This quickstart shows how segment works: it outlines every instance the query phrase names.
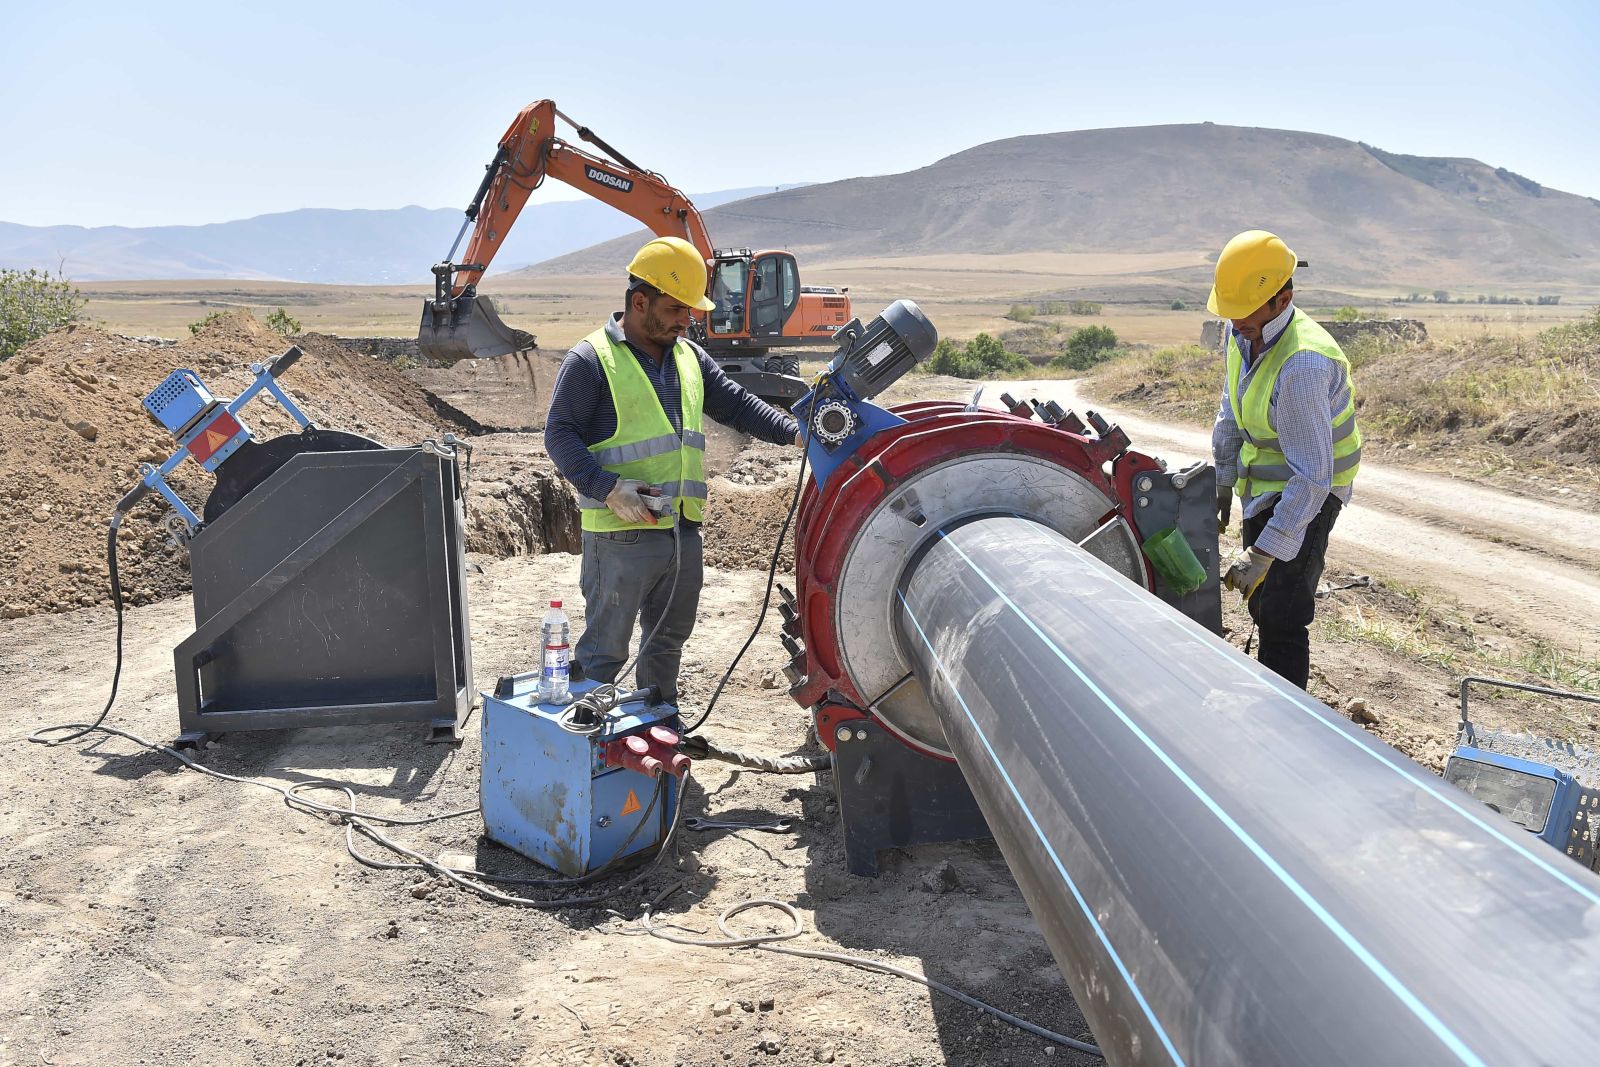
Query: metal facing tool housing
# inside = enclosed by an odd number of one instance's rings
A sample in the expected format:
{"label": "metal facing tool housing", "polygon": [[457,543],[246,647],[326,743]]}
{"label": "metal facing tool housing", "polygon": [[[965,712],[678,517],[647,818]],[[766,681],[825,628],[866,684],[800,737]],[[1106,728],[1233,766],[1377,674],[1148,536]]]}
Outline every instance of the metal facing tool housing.
{"label": "metal facing tool housing", "polygon": [[[399,722],[423,722],[436,740],[453,740],[471,705],[471,656],[465,583],[464,531],[460,475],[455,457],[427,448],[345,450],[342,439],[329,451],[296,451],[207,524],[189,542],[196,628],[173,652],[183,742],[197,742],[209,735],[238,731]],[[276,440],[299,444],[300,434]]]}

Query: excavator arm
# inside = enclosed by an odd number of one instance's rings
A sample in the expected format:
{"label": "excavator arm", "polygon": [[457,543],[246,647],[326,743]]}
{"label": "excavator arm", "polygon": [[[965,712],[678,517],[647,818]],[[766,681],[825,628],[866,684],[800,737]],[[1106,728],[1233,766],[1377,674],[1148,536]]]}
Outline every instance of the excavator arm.
{"label": "excavator arm", "polygon": [[[657,235],[685,237],[709,261],[714,251],[700,213],[684,194],[655,173],[637,166],[587,129],[574,123],[549,100],[539,100],[522,109],[508,128],[467,216],[474,229],[462,262],[450,265],[455,275],[451,295],[458,296],[479,282],[532,193],[549,177],[565,183],[633,217]],[[556,119],[571,125],[580,139],[601,149],[608,158],[586,152],[555,136]]]}
{"label": "excavator arm", "polygon": [[[534,336],[504,325],[488,298],[476,295],[476,288],[534,190],[551,176],[637,219],[658,236],[683,236],[710,261],[714,252],[700,213],[684,194],[655,173],[639,167],[594,134],[559,111],[552,100],[537,100],[521,110],[503,135],[446,259],[433,267],[436,294],[425,303],[418,341],[421,354],[434,360],[492,357],[535,348]],[[579,138],[606,153],[605,157],[585,152],[554,135],[557,118],[573,127]],[[472,235],[463,258],[456,262],[455,253],[470,227]]]}
{"label": "excavator arm", "polygon": [[[535,101],[521,110],[502,136],[446,259],[434,266],[435,293],[425,301],[418,341],[421,354],[431,360],[494,357],[535,348],[534,336],[502,323],[491,300],[475,291],[534,190],[552,177],[634,218],[657,235],[686,238],[706,261],[717,312],[695,318],[694,337],[730,374],[760,396],[790,401],[806,392],[807,383],[795,376],[796,357],[766,358],[770,349],[830,344],[835,331],[851,320],[850,302],[844,290],[802,286],[793,254],[785,250],[726,249],[719,256],[713,247],[701,214],[687,197],[658,174],[638,166],[584,126],[577,125],[548,99]],[[573,128],[578,139],[596,150],[590,152],[556,136],[557,120]],[[461,260],[454,258],[469,230],[471,235]]]}

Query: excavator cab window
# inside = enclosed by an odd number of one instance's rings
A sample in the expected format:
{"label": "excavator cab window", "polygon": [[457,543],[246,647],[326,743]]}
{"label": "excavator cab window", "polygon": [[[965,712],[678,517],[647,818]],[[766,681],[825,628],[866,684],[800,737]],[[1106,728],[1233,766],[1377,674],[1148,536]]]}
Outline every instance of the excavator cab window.
{"label": "excavator cab window", "polygon": [[751,300],[750,333],[755,337],[780,335],[785,322],[797,303],[799,294],[798,273],[792,256],[785,253],[773,253],[758,257],[756,262]]}
{"label": "excavator cab window", "polygon": [[715,266],[711,296],[716,305],[711,314],[711,332],[715,334],[734,334],[743,333],[746,304],[746,290],[749,260],[743,257],[720,259]]}

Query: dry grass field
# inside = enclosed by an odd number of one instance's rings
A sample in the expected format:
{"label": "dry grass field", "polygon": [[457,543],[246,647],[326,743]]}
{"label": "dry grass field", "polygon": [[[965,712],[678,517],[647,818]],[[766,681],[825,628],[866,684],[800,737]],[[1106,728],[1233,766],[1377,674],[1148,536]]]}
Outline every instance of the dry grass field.
{"label": "dry grass field", "polygon": [[[896,298],[914,299],[927,311],[943,335],[965,340],[981,332],[997,333],[1016,325],[1004,316],[1016,302],[1083,298],[1104,303],[1101,316],[1068,320],[1108,325],[1124,343],[1167,345],[1195,342],[1208,315],[1203,308],[1206,253],[1199,250],[1167,254],[1072,254],[956,255],[801,262],[804,283],[848,286],[858,314],[868,317]],[[349,336],[407,336],[415,333],[428,286],[336,286],[244,281],[132,281],[82,284],[91,320],[119,333],[176,337],[213,312],[244,306],[260,317],[280,306],[310,330]],[[542,347],[560,350],[576,342],[619,303],[620,287],[614,277],[593,274],[543,275],[516,273],[491,277],[484,287],[507,322],[536,334]],[[1555,306],[1391,303],[1396,293],[1327,294],[1307,291],[1308,307],[1352,303],[1381,315],[1424,319],[1431,335],[1447,341],[1486,335],[1526,337],[1552,325],[1576,319],[1600,299],[1600,290],[1563,294],[1563,303]],[[1183,299],[1186,309],[1171,311],[1172,299]]]}

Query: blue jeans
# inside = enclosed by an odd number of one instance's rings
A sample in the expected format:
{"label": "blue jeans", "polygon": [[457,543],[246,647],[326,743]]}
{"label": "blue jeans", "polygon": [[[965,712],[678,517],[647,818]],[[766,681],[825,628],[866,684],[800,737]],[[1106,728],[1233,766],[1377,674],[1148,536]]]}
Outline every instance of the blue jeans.
{"label": "blue jeans", "polygon": [[700,528],[680,523],[676,560],[672,530],[631,530],[608,533],[583,532],[580,586],[585,602],[585,628],[574,648],[574,662],[583,677],[613,684],[629,657],[636,620],[641,625],[641,646],[635,673],[637,687],[658,686],[663,702],[676,705],[678,675],[683,647],[694,628],[703,577],[703,546]]}

